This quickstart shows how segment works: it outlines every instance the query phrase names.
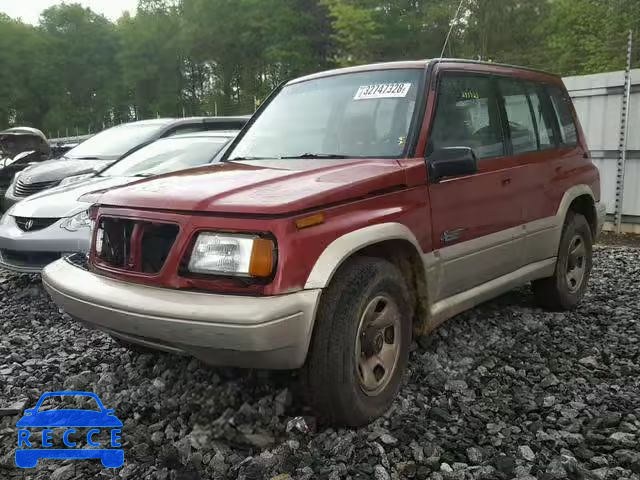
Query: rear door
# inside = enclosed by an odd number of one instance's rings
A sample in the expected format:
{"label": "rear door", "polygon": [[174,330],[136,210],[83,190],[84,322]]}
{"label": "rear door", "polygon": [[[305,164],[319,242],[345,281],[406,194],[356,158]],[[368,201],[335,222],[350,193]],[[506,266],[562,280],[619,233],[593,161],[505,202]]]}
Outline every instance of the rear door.
{"label": "rear door", "polygon": [[549,98],[542,84],[528,80],[511,77],[503,77],[496,79],[504,114],[507,121],[507,134],[511,147],[512,177],[518,185],[518,194],[522,207],[522,230],[525,235],[520,253],[520,262],[522,266],[553,257],[557,247],[554,243],[555,235],[554,212],[550,207],[548,196],[550,185],[552,161],[558,154],[558,132]]}
{"label": "rear door", "polygon": [[475,174],[446,179],[430,185],[430,196],[434,252],[439,261],[438,283],[431,288],[434,302],[465,291],[515,270],[521,266],[519,243],[523,238],[521,186],[513,175],[513,163],[509,155],[505,120],[498,95],[496,79],[487,73],[445,70],[440,72],[437,81],[437,99],[427,146],[427,157],[440,148],[460,146],[472,147],[479,160],[479,171]]}

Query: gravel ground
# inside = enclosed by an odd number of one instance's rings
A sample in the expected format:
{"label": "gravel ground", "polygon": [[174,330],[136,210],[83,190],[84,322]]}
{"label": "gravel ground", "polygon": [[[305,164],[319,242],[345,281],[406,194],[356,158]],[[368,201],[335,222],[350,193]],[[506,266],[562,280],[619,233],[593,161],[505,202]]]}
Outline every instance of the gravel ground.
{"label": "gravel ground", "polygon": [[41,461],[35,470],[18,470],[13,464],[17,415],[0,417],[0,478],[31,478],[61,480],[94,478],[167,479],[403,479],[640,479],[640,301],[640,250],[624,247],[597,247],[591,290],[579,310],[568,314],[548,313],[534,308],[529,288],[522,289],[453,319],[414,350],[406,382],[390,413],[365,429],[336,431],[319,426],[300,403],[290,375],[208,368],[195,360],[161,353],[145,354],[129,352],[100,332],[90,331],[63,316],[47,297],[37,278],[0,273],[0,394],[5,404],[28,398],[27,409],[46,391],[67,389],[95,391],[124,423],[125,467],[115,470],[104,470],[98,461]]}

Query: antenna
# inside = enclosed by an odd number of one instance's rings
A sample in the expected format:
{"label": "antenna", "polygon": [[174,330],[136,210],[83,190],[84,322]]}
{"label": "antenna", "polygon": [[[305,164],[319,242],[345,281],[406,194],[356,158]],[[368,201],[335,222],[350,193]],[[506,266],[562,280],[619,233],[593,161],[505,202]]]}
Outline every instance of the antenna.
{"label": "antenna", "polygon": [[451,22],[450,28],[448,32],[441,52],[440,59],[442,59],[450,38],[451,33],[460,13],[460,11],[463,5],[465,0],[460,0],[460,2],[454,17]]}

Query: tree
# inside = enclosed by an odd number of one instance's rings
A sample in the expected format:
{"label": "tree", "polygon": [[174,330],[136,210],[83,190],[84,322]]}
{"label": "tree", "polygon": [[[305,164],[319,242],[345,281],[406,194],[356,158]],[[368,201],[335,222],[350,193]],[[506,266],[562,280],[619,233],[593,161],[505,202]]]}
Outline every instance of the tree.
{"label": "tree", "polygon": [[66,126],[96,131],[102,128],[105,123],[110,123],[113,118],[113,109],[117,92],[115,88],[118,84],[119,71],[116,56],[118,48],[118,41],[114,25],[105,18],[78,4],[64,4],[47,9],[42,13],[39,30],[47,45],[42,50],[47,57],[48,69],[51,74],[48,80],[51,84],[48,112],[44,119],[44,128],[51,129],[59,127],[61,119],[66,119]]}

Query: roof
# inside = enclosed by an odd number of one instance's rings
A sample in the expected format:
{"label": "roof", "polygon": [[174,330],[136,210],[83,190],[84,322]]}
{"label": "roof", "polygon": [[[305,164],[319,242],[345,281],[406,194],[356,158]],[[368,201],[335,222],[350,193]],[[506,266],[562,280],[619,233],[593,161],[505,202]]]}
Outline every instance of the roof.
{"label": "roof", "polygon": [[288,84],[293,84],[319,78],[354,73],[376,70],[407,69],[423,69],[431,64],[444,63],[456,63],[474,65],[482,65],[501,68],[506,68],[518,70],[534,72],[557,77],[557,75],[544,71],[526,67],[490,62],[464,59],[450,58],[443,58],[439,59],[430,59],[406,61],[383,62],[329,70],[308,75],[291,80]]}
{"label": "roof", "polygon": [[221,123],[237,123],[243,125],[251,118],[251,114],[244,116],[200,116],[177,118],[164,118],[143,120],[126,123],[120,125],[152,125],[165,126],[174,125],[178,126],[183,124],[198,123],[214,124]]}
{"label": "roof", "polygon": [[14,127],[0,132],[0,136],[16,136],[29,135],[38,137],[46,140],[46,137],[43,132],[35,128],[29,127]]}
{"label": "roof", "polygon": [[320,72],[308,75],[291,80],[288,84],[292,84],[296,83],[324,77],[375,70],[404,69],[423,69],[429,64],[430,60],[416,60],[414,61],[401,61],[377,63],[356,66],[336,69]]}

